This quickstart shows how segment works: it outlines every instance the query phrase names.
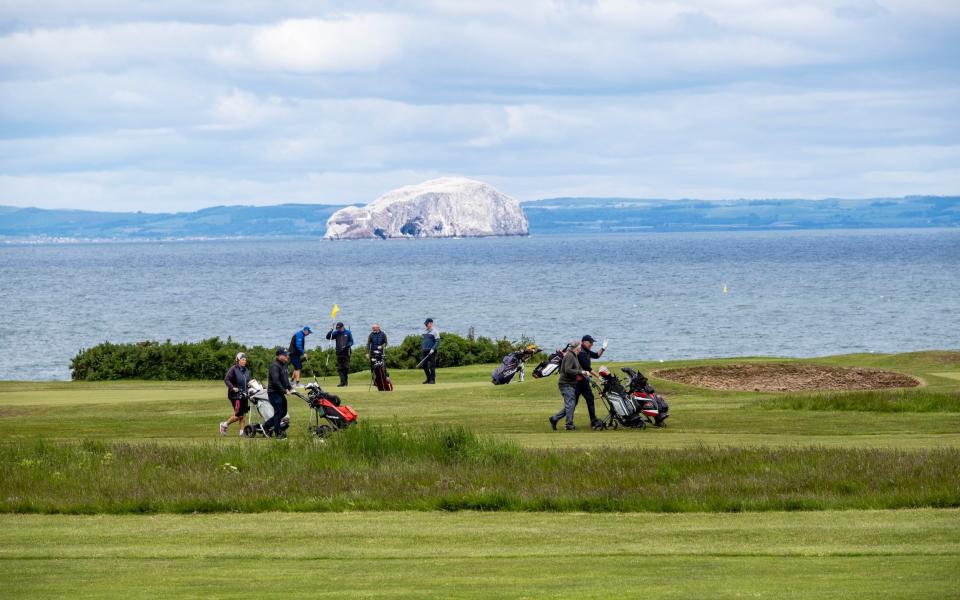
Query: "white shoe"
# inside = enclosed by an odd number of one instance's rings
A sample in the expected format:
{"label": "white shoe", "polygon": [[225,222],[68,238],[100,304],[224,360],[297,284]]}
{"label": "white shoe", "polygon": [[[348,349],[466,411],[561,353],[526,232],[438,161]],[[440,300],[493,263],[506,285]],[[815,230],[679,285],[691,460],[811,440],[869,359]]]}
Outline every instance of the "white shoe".
{"label": "white shoe", "polygon": [[221,435],[224,436],[227,434],[228,426],[226,422],[221,422],[219,426],[219,430]]}

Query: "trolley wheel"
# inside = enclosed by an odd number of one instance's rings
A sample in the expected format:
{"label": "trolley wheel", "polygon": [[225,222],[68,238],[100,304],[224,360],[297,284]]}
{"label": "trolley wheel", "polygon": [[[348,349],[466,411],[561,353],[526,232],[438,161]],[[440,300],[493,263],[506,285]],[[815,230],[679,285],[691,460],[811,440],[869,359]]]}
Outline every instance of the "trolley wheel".
{"label": "trolley wheel", "polygon": [[610,425],[610,428],[614,430],[618,429],[619,425],[619,423],[615,420],[613,420]]}
{"label": "trolley wheel", "polygon": [[319,438],[324,438],[334,432],[334,428],[328,425],[320,425],[312,428],[312,432]]}
{"label": "trolley wheel", "polygon": [[250,425],[245,425],[243,431],[245,436],[247,437],[251,437],[251,438],[256,436],[256,431],[254,427]]}

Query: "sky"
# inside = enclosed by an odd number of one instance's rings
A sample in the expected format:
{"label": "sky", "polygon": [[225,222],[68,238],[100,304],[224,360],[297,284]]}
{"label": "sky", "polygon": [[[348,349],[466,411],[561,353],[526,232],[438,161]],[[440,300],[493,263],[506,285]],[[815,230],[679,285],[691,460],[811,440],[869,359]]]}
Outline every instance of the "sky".
{"label": "sky", "polygon": [[960,0],[849,0],[814,2],[739,0],[632,1],[618,0],[408,0],[401,2],[210,1],[0,0],[0,205],[157,212],[192,210],[220,204],[366,203],[392,188],[446,175],[460,175],[484,181],[522,201],[561,196],[606,196],[679,199],[871,197],[960,192]]}

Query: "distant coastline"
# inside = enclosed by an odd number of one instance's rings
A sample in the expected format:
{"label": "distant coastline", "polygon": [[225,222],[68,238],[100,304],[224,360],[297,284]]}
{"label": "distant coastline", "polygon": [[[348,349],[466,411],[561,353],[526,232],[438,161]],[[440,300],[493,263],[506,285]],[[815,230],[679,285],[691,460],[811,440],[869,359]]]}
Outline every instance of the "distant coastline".
{"label": "distant coastline", "polygon": [[[729,231],[764,231],[941,228],[960,228],[960,196],[909,196],[904,198],[834,199],[812,200],[781,199],[716,201],[613,198],[557,198],[529,201],[521,205],[528,220],[530,235],[546,234]],[[199,241],[259,239],[322,238],[326,232],[327,219],[344,205],[284,204],[271,206],[219,206],[186,213],[125,213],[27,208],[0,206],[0,243],[35,244],[124,242]]]}

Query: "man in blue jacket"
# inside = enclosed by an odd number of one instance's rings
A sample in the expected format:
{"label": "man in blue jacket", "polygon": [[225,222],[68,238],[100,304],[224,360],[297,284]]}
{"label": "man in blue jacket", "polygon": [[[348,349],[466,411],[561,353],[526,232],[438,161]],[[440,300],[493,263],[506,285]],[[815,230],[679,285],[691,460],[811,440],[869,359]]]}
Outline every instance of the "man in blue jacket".
{"label": "man in blue jacket", "polygon": [[335,327],[326,334],[326,339],[334,341],[338,374],[340,378],[340,382],[337,387],[344,387],[348,385],[348,377],[350,365],[350,358],[354,341],[352,334],[349,329],[345,328],[344,323],[338,322]]}
{"label": "man in blue jacket", "polygon": [[425,373],[426,378],[423,384],[435,384],[437,354],[440,344],[440,332],[434,325],[433,318],[427,318],[424,323],[426,330],[422,337],[422,348],[421,357],[422,367]]}
{"label": "man in blue jacket", "polygon": [[297,331],[292,337],[288,351],[290,361],[294,368],[293,375],[293,386],[300,386],[300,377],[302,366],[302,362],[307,359],[305,348],[305,337],[311,334],[313,330],[308,326],[304,326],[302,329]]}

